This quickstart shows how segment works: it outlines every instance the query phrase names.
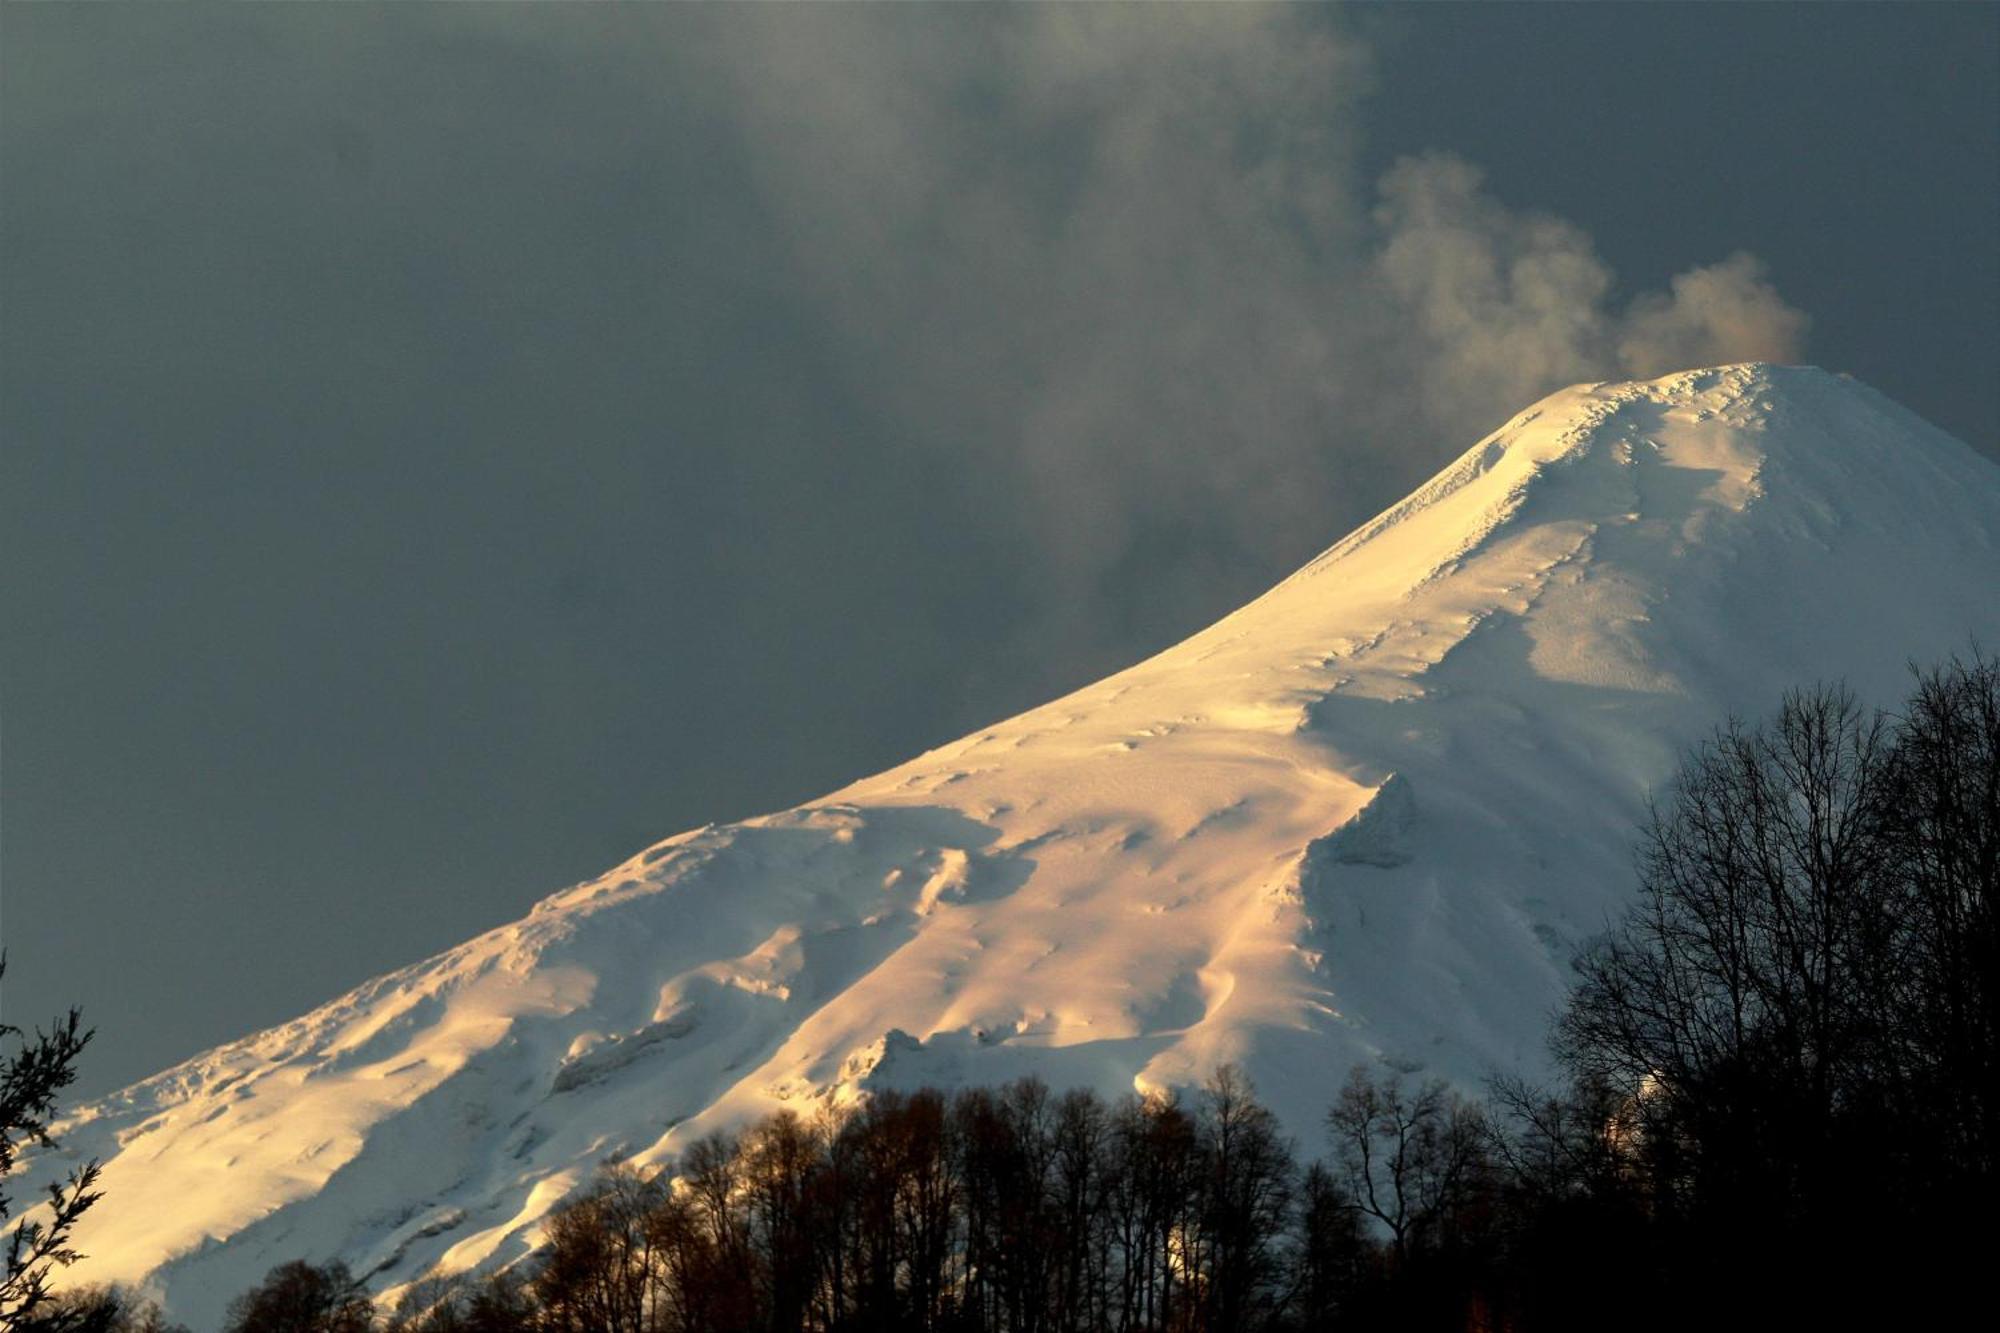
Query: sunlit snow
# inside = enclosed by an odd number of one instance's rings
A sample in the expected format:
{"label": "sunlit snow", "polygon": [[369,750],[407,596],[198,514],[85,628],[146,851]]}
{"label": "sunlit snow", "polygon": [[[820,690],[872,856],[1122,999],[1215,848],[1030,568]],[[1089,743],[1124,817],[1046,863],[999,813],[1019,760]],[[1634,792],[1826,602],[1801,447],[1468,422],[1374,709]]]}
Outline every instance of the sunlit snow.
{"label": "sunlit snow", "polygon": [[1322,1109],[1352,1063],[1373,1060],[1471,1082],[1493,1068],[1533,1070],[1573,952],[1630,891],[1629,840],[1649,790],[1672,772],[1679,749],[1730,710],[1762,712],[1786,686],[1837,674],[1884,703],[1900,693],[1905,664],[2000,636],[2000,469],[1855,381],[1816,370],[1745,365],[1553,394],[1256,602],[1148,662],[791,811],[676,836],[460,948],[364,986],[298,1021],[215,1051],[79,1111],[63,1130],[67,1155],[104,1157],[106,1201],[82,1229],[83,1279],[148,1280],[179,1316],[204,1322],[275,1262],[342,1256],[379,1289],[445,1267],[506,1263],[527,1252],[542,1216],[607,1157],[659,1163],[706,1131],[888,1085],[988,1083],[1024,1074],[1106,1090],[1188,1086],[1235,1060],[1310,1152]]}

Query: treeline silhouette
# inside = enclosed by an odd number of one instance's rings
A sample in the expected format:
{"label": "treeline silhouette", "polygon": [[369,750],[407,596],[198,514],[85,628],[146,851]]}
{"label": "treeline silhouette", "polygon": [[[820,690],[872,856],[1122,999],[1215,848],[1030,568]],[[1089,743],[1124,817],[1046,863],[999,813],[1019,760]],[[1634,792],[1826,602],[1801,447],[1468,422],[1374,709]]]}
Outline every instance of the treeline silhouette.
{"label": "treeline silhouette", "polygon": [[[342,1265],[286,1264],[232,1305],[225,1333],[791,1333],[865,1330],[988,1333],[1235,1333],[1239,1330],[1537,1330],[1927,1326],[1976,1293],[1990,1257],[2000,1069],[2000,668],[1979,655],[1922,673],[1899,714],[1870,715],[1839,687],[1796,691],[1763,726],[1728,725],[1692,754],[1642,832],[1636,903],[1578,962],[1577,986],[1554,1022],[1555,1087],[1496,1078],[1477,1099],[1383,1066],[1355,1068],[1327,1112],[1309,1165],[1235,1068],[1218,1069],[1200,1092],[1111,1099],[1024,1081],[992,1089],[882,1091],[845,1114],[781,1112],[738,1134],[706,1137],[655,1174],[614,1163],[554,1214],[532,1259],[498,1274],[433,1277],[381,1312]],[[85,1292],[61,1302],[65,1328],[162,1329],[157,1317],[112,1292]]]}

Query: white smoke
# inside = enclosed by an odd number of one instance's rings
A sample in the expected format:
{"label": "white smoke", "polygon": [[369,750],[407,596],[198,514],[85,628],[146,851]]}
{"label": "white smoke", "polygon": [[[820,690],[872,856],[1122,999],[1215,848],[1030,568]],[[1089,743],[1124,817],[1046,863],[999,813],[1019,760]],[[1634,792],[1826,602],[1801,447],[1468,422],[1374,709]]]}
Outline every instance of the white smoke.
{"label": "white smoke", "polygon": [[1316,7],[1060,6],[938,11],[777,8],[716,23],[715,66],[728,72],[726,106],[766,197],[789,231],[799,272],[834,320],[853,377],[923,435],[1013,483],[1060,603],[1095,624],[1149,549],[1178,542],[1171,572],[1150,571],[1153,592],[1176,596],[1247,562],[1270,571],[1331,538],[1530,400],[1563,384],[1728,360],[1797,358],[1805,324],[1742,254],[1613,308],[1614,277],[1584,232],[1561,219],[1513,210],[1486,193],[1475,167],[1444,154],[1403,161],[1372,187],[1356,170],[1356,110],[1373,78],[1368,50]]}
{"label": "white smoke", "polygon": [[1691,366],[1749,360],[1792,361],[1799,357],[1809,321],[1805,315],[1787,305],[1766,279],[1763,264],[1753,256],[1740,252],[1715,265],[1697,268],[1671,278],[1671,295],[1645,294],[1635,300],[1623,326],[1618,349],[1622,369],[1634,377],[1649,377]]}

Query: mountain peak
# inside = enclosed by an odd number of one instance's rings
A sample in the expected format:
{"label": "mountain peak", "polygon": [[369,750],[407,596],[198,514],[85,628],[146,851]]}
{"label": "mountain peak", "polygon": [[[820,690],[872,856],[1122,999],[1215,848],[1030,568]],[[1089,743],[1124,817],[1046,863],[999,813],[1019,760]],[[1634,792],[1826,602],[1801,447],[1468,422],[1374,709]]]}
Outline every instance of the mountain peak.
{"label": "mountain peak", "polygon": [[1897,693],[1905,663],[2000,633],[2000,469],[1856,382],[1815,369],[1746,364],[1552,393],[1261,598],[1149,661],[793,810],[671,837],[511,924],[81,1110],[64,1129],[69,1153],[104,1156],[109,1206],[80,1235],[88,1279],[149,1280],[184,1318],[213,1319],[225,1298],[283,1259],[339,1255],[379,1286],[520,1258],[545,1213],[607,1157],[663,1163],[700,1135],[784,1107],[839,1106],[882,1086],[1002,1081],[1024,1074],[1106,1090],[1190,1086],[1232,1060],[1308,1147],[1327,1101],[1352,1063],[1382,1060],[1460,1080],[1540,1064],[1542,1032],[1574,951],[1630,891],[1628,844],[1650,790],[1671,774],[1680,749],[1727,713],[1762,711],[1788,686],[1838,672],[1879,700]]}
{"label": "mountain peak", "polygon": [[[1330,548],[1300,572],[1308,574],[1352,555],[1405,523],[1436,509],[1425,527],[1453,529],[1474,542],[1516,511],[1528,487],[1554,466],[1607,449],[1624,466],[1716,467],[1736,499],[1746,499],[1762,462],[1762,440],[1773,424],[1824,415],[1833,404],[1856,420],[1896,408],[1855,380],[1813,367],[1791,367],[1752,362],[1681,372],[1649,381],[1581,383],[1549,394],[1469,449],[1425,485]],[[1698,435],[1725,447],[1703,451],[1699,463],[1663,456],[1662,439],[1670,434],[1682,442]],[[1804,431],[1780,432],[1779,439],[1824,448],[1827,436],[1809,426]],[[1657,510],[1700,496],[1654,496]],[[1847,429],[1845,442],[1866,445],[1871,433]],[[1455,550],[1455,543],[1432,541],[1423,548]],[[1619,512],[1608,508],[1598,517],[1612,521]],[[1965,447],[1931,431],[1954,450]],[[1903,412],[1907,424],[1922,424]]]}

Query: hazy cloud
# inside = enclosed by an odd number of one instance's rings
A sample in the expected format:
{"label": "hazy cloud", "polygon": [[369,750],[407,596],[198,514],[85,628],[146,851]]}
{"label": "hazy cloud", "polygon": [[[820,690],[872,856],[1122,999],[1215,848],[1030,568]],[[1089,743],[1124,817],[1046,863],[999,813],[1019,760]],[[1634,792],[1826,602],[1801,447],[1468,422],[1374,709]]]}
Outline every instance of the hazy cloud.
{"label": "hazy cloud", "polygon": [[723,28],[728,76],[755,173],[791,239],[796,265],[839,324],[851,367],[937,447],[999,464],[1056,591],[1042,610],[1082,628],[1118,622],[1103,604],[1129,595],[1134,561],[1170,534],[1182,559],[1145,573],[1145,594],[1171,597],[1235,566],[1279,564],[1326,540],[1535,397],[1565,383],[1722,360],[1796,357],[1804,324],[1742,255],[1614,309],[1614,277],[1583,232],[1560,219],[1513,210],[1485,192],[1477,168],[1444,154],[1403,161],[1373,186],[1355,168],[1356,109],[1372,80],[1369,50],[1314,8],[1077,6],[926,16],[788,11]]}
{"label": "hazy cloud", "polygon": [[1695,366],[1748,360],[1795,361],[1802,353],[1807,317],[1787,305],[1770,284],[1758,259],[1743,253],[1671,278],[1671,293],[1640,293],[1623,312],[1612,308],[1613,275],[1583,231],[1559,218],[1511,210],[1484,193],[1478,168],[1450,155],[1435,154],[1400,161],[1380,182],[1375,267],[1392,300],[1380,316],[1388,329],[1406,329],[1416,336],[1408,367],[1423,398],[1416,411],[1441,426],[1466,432],[1565,383],[1616,377],[1651,377]]}
{"label": "hazy cloud", "polygon": [[1439,155],[1403,160],[1385,176],[1374,220],[1379,231],[1374,267],[1391,299],[1383,317],[1408,337],[1408,370],[1424,417],[1465,435],[1561,383],[1602,377],[1612,360],[1611,317],[1604,306],[1613,278],[1581,231],[1560,219],[1511,211],[1482,192],[1479,171],[1454,157]]}
{"label": "hazy cloud", "polygon": [[1786,304],[1766,279],[1763,264],[1752,255],[1738,252],[1719,264],[1698,268],[1670,279],[1671,295],[1652,293],[1637,297],[1627,317],[1618,349],[1621,366],[1632,376],[1654,376],[1689,366],[1747,360],[1796,361],[1801,354],[1809,318]]}

